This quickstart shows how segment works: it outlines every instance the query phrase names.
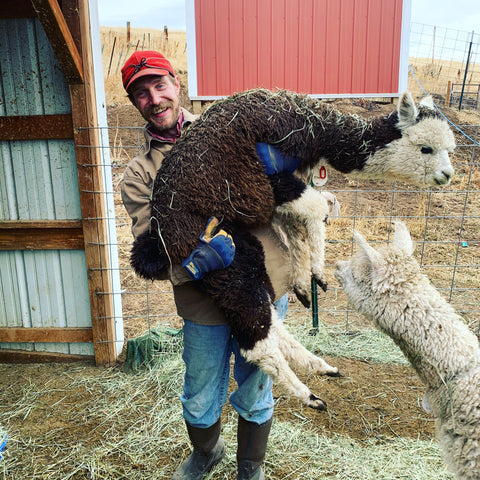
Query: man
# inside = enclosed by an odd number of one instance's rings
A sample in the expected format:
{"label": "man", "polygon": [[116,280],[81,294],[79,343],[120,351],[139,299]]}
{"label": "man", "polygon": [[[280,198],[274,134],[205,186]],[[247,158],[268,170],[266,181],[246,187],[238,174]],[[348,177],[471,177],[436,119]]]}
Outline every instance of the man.
{"label": "man", "polygon": [[[220,414],[227,397],[231,353],[235,355],[234,376],[239,388],[231,394],[229,400],[239,415],[237,455],[238,469],[237,480],[252,479],[264,479],[262,466],[273,415],[272,383],[269,377],[255,366],[247,363],[240,354],[238,344],[232,337],[228,325],[210,298],[198,291],[182,265],[175,265],[170,269],[169,278],[172,282],[177,311],[184,320],[184,346],[183,357],[186,367],[184,386],[181,401],[188,434],[193,446],[193,453],[178,467],[171,480],[198,480],[225,456],[225,444],[220,435]],[[138,154],[127,166],[121,185],[122,199],[132,221],[132,234],[136,237],[150,227],[150,195],[156,173],[165,155],[173,146],[181,134],[196,118],[179,105],[180,83],[169,61],[160,53],[153,51],[137,51],[129,58],[122,69],[122,79],[129,98],[147,122],[145,129],[145,141]],[[280,319],[284,318],[288,305],[285,294],[289,272],[287,251],[269,227],[253,232],[264,246],[267,268],[278,299],[276,304]],[[205,272],[227,266],[233,257],[233,248],[222,249],[220,264],[208,261],[198,263]],[[205,246],[201,243],[188,259],[205,258]],[[216,236],[219,243],[229,242],[229,236],[221,231]]]}

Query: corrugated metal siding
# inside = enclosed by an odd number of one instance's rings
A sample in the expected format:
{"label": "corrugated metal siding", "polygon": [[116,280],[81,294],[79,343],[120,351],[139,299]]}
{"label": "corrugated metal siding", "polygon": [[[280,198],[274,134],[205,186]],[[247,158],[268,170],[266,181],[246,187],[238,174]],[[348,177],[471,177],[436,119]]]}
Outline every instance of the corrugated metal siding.
{"label": "corrugated metal siding", "polygon": [[317,95],[396,94],[399,90],[399,71],[402,30],[402,9],[404,0],[191,0],[192,9],[187,9],[187,14],[194,15],[195,43],[195,63],[192,70],[196,72],[194,91],[189,88],[191,96],[222,96],[253,87],[282,88]]}
{"label": "corrugated metal siding", "polygon": [[[0,304],[0,325],[10,327],[91,327],[89,297],[84,251],[53,251],[16,251],[0,252],[0,295],[3,300]],[[36,343],[36,345],[19,343],[0,343],[0,348],[5,348],[79,354],[93,355],[93,344],[58,344]]]}
{"label": "corrugated metal siding", "polygon": [[35,140],[33,141],[18,141],[0,142],[1,159],[0,164],[0,220],[81,219],[80,202],[74,145],[72,140]]}
{"label": "corrugated metal siding", "polygon": [[[53,327],[91,326],[89,295],[85,255],[84,251],[14,251],[0,252],[0,326]],[[81,214],[75,152],[73,140],[0,141],[0,220],[30,220],[81,219]],[[1,19],[0,24],[0,85],[2,96],[0,116],[66,114],[71,112],[69,88],[40,22],[36,19]],[[93,344],[12,344],[0,344],[1,348],[25,349],[89,355],[93,355]]]}
{"label": "corrugated metal siding", "polygon": [[0,115],[21,115],[68,114],[71,110],[68,86],[41,24],[37,19],[1,19],[0,24],[0,49],[1,79],[3,90],[4,103],[0,105]]}

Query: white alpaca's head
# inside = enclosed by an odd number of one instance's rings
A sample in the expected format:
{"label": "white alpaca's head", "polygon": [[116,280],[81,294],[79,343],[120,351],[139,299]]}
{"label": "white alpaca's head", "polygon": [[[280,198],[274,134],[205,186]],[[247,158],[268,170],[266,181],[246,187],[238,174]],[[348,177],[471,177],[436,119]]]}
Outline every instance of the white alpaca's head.
{"label": "white alpaca's head", "polygon": [[377,320],[380,312],[384,307],[386,301],[393,295],[400,297],[408,296],[408,292],[412,285],[412,280],[420,274],[420,267],[412,255],[414,249],[412,240],[405,224],[400,221],[396,221],[393,243],[379,249],[375,249],[369,245],[364,237],[358,232],[354,231],[354,239],[358,246],[358,252],[348,261],[339,261],[336,266],[335,276],[343,288],[351,305],[357,310],[372,320]]}
{"label": "white alpaca's head", "polygon": [[401,138],[394,140],[372,155],[367,161],[363,170],[367,177],[397,180],[422,187],[448,185],[455,174],[448,155],[455,149],[455,142],[453,134],[447,122],[436,113],[431,98],[427,97],[416,106],[410,93],[406,91],[400,99],[397,110],[398,119],[396,126],[401,132]]}

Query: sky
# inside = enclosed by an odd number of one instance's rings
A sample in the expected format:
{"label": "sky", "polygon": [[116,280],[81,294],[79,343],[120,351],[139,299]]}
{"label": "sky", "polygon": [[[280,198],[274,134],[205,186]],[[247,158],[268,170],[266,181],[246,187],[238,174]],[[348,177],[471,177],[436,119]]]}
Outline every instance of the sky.
{"label": "sky", "polygon": [[[132,28],[155,28],[162,29],[166,24],[170,30],[186,30],[185,13],[185,2],[194,0],[134,0],[134,3],[121,0],[97,0],[99,11],[100,26],[124,26],[129,20]],[[480,2],[476,0],[411,0],[411,21],[441,27],[480,33]]]}

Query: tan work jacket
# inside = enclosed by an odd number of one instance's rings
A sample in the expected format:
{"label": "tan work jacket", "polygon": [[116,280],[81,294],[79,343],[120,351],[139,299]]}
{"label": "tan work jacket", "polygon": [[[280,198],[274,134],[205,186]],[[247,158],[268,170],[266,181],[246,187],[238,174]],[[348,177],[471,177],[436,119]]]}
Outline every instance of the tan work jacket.
{"label": "tan work jacket", "polygon": [[[166,153],[173,147],[173,143],[156,140],[144,129],[145,141],[137,155],[127,166],[121,184],[122,199],[128,213],[132,219],[132,233],[135,238],[150,227],[150,194],[157,171],[160,167]],[[224,324],[225,320],[210,298],[197,290],[181,265],[174,265],[167,278],[172,282],[177,311],[178,315],[195,323],[207,325]],[[286,293],[289,276],[289,269],[288,250],[269,226],[251,232],[261,241],[265,252],[267,270],[273,285],[275,293],[277,299]],[[182,108],[184,119],[182,129],[186,128],[197,118]]]}

